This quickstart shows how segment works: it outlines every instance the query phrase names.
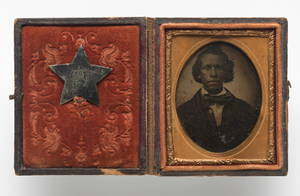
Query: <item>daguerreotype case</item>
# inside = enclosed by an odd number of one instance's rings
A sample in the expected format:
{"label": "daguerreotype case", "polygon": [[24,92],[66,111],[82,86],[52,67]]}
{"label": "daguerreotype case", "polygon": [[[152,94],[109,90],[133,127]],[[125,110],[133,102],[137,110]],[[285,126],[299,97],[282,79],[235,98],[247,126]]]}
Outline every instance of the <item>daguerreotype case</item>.
{"label": "daguerreotype case", "polygon": [[287,103],[288,99],[287,64],[287,21],[283,18],[236,18],[232,19],[218,18],[205,19],[177,18],[101,18],[81,19],[17,19],[15,25],[15,169],[18,175],[63,174],[145,174],[167,176],[203,176],[228,175],[241,176],[264,175],[286,175],[288,166],[287,155]]}

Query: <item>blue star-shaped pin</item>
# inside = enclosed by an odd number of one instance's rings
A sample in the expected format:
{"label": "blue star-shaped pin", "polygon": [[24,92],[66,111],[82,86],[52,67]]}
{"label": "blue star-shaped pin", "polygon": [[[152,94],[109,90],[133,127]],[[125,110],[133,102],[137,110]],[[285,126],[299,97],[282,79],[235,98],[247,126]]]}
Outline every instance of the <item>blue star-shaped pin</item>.
{"label": "blue star-shaped pin", "polygon": [[80,46],[71,64],[66,64],[50,65],[50,68],[64,81],[64,85],[63,89],[60,103],[61,105],[71,100],[76,96],[80,96],[93,103],[99,106],[99,99],[96,82],[97,83],[112,71],[112,68],[105,67],[97,65],[92,65],[89,61],[87,56],[82,46]]}

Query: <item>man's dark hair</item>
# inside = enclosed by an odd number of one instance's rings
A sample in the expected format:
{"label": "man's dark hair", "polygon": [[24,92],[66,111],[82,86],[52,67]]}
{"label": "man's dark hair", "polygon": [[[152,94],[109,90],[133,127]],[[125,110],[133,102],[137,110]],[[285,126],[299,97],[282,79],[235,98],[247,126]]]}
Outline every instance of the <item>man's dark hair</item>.
{"label": "man's dark hair", "polygon": [[225,73],[224,80],[225,83],[229,82],[233,80],[234,76],[233,70],[234,64],[230,59],[229,61],[227,54],[225,54],[222,50],[221,46],[217,43],[214,43],[198,55],[197,59],[195,63],[192,68],[192,74],[196,82],[202,83],[202,79],[199,77],[200,71],[202,65],[202,61],[201,60],[203,55],[206,54],[210,54],[219,55],[223,57],[225,59],[224,68]]}

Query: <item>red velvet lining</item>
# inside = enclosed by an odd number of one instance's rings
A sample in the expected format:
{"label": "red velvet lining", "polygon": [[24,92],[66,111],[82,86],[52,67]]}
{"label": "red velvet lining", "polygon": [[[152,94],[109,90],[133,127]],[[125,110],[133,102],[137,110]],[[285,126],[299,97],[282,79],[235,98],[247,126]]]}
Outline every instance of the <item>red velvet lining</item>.
{"label": "red velvet lining", "polygon": [[[111,167],[134,168],[138,167],[139,125],[139,36],[139,26],[130,26],[24,26],[22,32],[23,94],[23,154],[24,166],[35,168],[52,167],[56,168],[65,167]],[[100,106],[94,105],[79,97],[61,106],[60,99],[64,83],[49,67],[49,65],[71,63],[80,45],[82,44],[91,64],[99,65],[113,68],[112,72],[97,84]]]}

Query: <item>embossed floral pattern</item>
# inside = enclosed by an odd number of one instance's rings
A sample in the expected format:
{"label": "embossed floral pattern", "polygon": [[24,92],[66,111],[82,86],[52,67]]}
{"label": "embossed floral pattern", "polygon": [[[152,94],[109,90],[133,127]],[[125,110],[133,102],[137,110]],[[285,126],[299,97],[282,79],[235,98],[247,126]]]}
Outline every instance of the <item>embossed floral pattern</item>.
{"label": "embossed floral pattern", "polygon": [[[30,62],[29,68],[30,100],[30,114],[31,136],[30,140],[34,146],[41,148],[47,157],[57,154],[63,158],[63,164],[67,167],[84,167],[89,165],[98,166],[101,162],[101,157],[112,156],[125,147],[130,146],[131,134],[133,127],[131,105],[132,103],[131,96],[133,92],[132,87],[133,77],[131,71],[130,51],[121,51],[117,46],[112,43],[106,47],[96,43],[97,35],[95,32],[90,32],[85,35],[79,33],[76,35],[64,30],[61,34],[63,43],[59,45],[48,43],[40,51],[33,52]],[[64,121],[59,116],[58,108],[53,103],[53,99],[58,91],[58,83],[60,79],[49,69],[49,65],[63,63],[64,55],[71,47],[78,47],[81,45],[89,49],[98,59],[100,65],[111,67],[115,70],[104,81],[105,92],[110,93],[113,98],[104,106],[103,117],[98,119],[104,126],[100,127],[91,127],[90,124],[94,122],[95,115],[94,114],[95,110],[88,101],[81,97],[76,97],[64,106],[70,114],[66,114],[75,123],[81,123],[82,127],[88,127],[82,130],[76,130],[76,125],[66,126],[62,126],[59,122]],[[73,133],[82,133],[76,145],[69,143],[68,136],[73,138]],[[84,140],[91,135],[98,135],[96,143],[88,143],[92,140]]]}
{"label": "embossed floral pattern", "polygon": [[74,97],[73,102],[68,103],[67,106],[70,110],[70,112],[78,116],[78,117],[82,117],[84,118],[94,114],[91,111],[91,107],[90,103],[86,101],[87,100],[81,97],[76,97],[78,96]]}

